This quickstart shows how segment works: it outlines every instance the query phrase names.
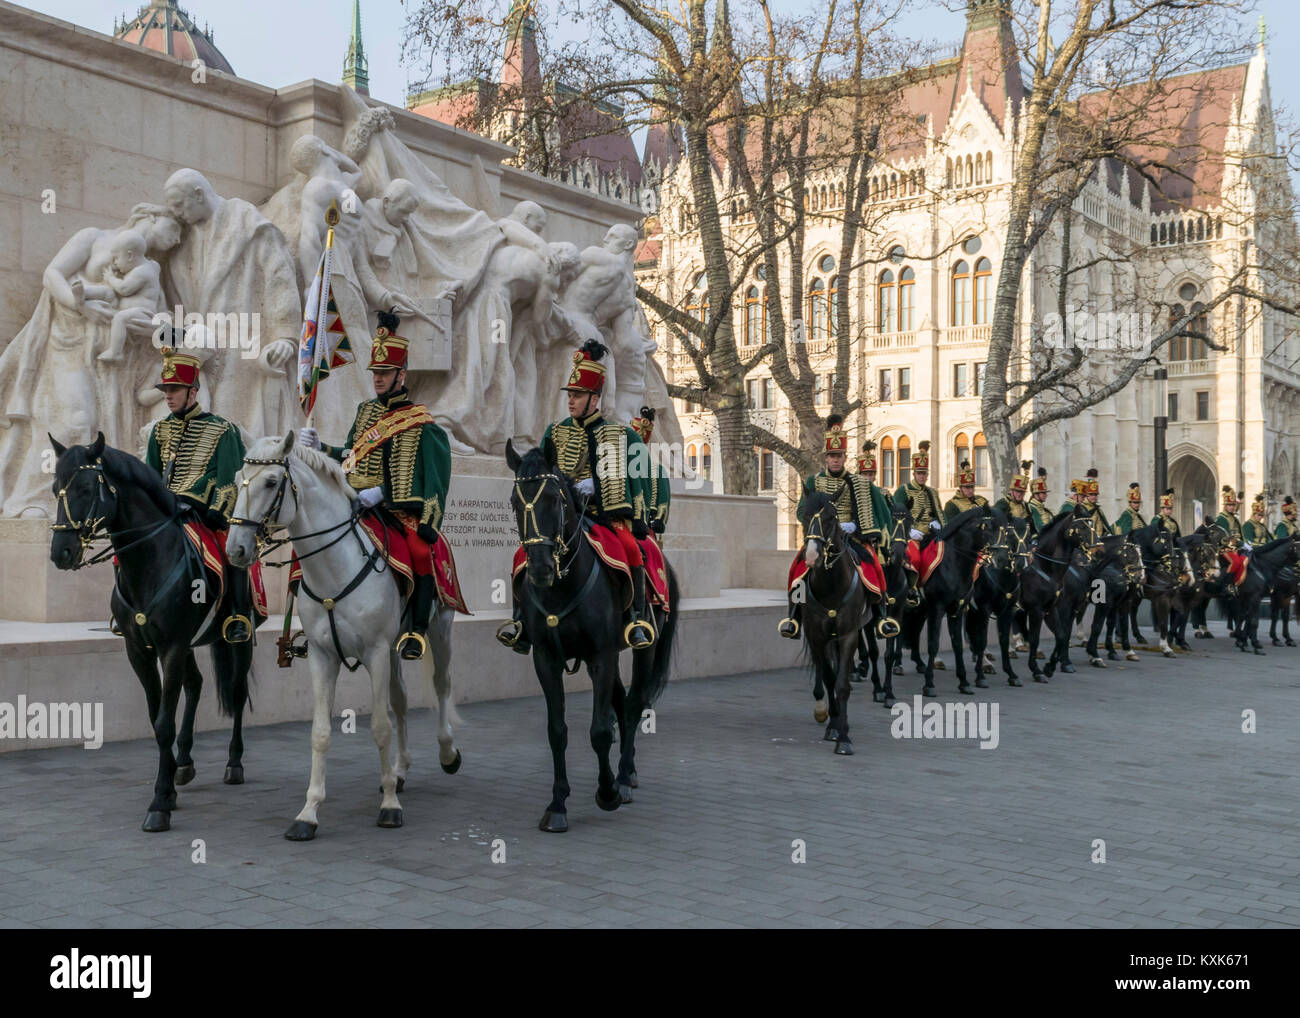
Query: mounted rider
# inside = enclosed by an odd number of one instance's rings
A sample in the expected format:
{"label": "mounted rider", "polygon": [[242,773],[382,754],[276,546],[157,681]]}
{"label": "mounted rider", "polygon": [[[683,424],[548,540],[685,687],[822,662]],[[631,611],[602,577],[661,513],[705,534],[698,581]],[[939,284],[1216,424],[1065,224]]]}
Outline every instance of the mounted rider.
{"label": "mounted rider", "polygon": [[964,460],[960,463],[957,479],[957,494],[944,506],[943,515],[945,519],[950,520],[961,513],[977,507],[985,508],[990,505],[984,496],[975,494],[976,472],[968,461]]}
{"label": "mounted rider", "polygon": [[1132,482],[1129,486],[1127,496],[1128,506],[1116,521],[1114,528],[1114,534],[1126,535],[1133,530],[1140,529],[1148,525],[1140,510],[1142,501],[1140,486],[1138,482]]}
{"label": "mounted rider", "polygon": [[1297,525],[1297,512],[1298,506],[1293,496],[1287,495],[1283,500],[1281,507],[1282,517],[1274,532],[1274,538],[1295,537],[1300,530],[1300,526]]}
{"label": "mounted rider", "polygon": [[[633,599],[631,621],[624,632],[628,645],[634,650],[652,647],[657,637],[647,602],[645,558],[638,542],[650,536],[647,522],[649,479],[647,449],[634,429],[606,420],[599,407],[608,368],[601,361],[608,349],[597,340],[589,340],[574,355],[574,366],[566,386],[570,416],[548,426],[541,441],[548,458],[585,501],[582,507],[586,515],[615,534],[630,568]],[[515,601],[512,619],[498,628],[497,640],[520,653],[529,653],[531,645],[523,631],[521,602]]]}
{"label": "mounted rider", "polygon": [[1227,534],[1231,548],[1236,549],[1242,545],[1243,539],[1242,527],[1237,515],[1237,509],[1240,504],[1244,494],[1240,492],[1236,492],[1228,485],[1223,485],[1222,490],[1223,509],[1213,522],[1217,526]]}
{"label": "mounted rider", "polygon": [[[824,440],[825,469],[805,479],[796,514],[802,521],[811,497],[819,492],[829,496],[835,504],[838,521],[847,538],[847,544],[859,560],[867,563],[883,580],[883,572],[875,546],[887,537],[891,516],[889,504],[883,490],[870,483],[860,461],[858,474],[849,473],[845,468],[849,435],[843,430],[843,417],[834,413],[828,417]],[[802,603],[793,592],[800,586],[797,580],[788,590],[789,615],[779,623],[778,630],[781,636],[794,639],[799,637]],[[804,550],[802,543],[794,563],[803,562]]]}
{"label": "mounted rider", "polygon": [[1099,493],[1098,469],[1091,468],[1087,471],[1086,478],[1078,483],[1077,495],[1078,499],[1075,509],[1075,515],[1088,521],[1092,529],[1094,542],[1100,542],[1102,538],[1112,533],[1111,526],[1098,503]]}
{"label": "mounted rider", "polygon": [[1252,503],[1252,512],[1251,519],[1242,524],[1242,536],[1245,544],[1252,545],[1266,543],[1270,540],[1266,519],[1267,513],[1267,503],[1265,494],[1259,492]]}
{"label": "mounted rider", "polygon": [[[1035,478],[1030,482],[1030,496],[1028,503],[1031,518],[1036,533],[1040,533],[1048,524],[1053,519],[1054,515],[1047,503],[1049,495],[1047,480],[1047,469],[1040,467]],[[1028,469],[1026,465],[1033,461],[1027,461],[1021,465]]]}
{"label": "mounted rider", "polygon": [[1027,520],[1032,532],[1037,532],[1037,526],[1030,511],[1030,507],[1026,502],[1030,479],[1028,474],[1033,461],[1021,461],[1021,473],[1013,475],[1006,495],[994,504],[994,509],[1001,512],[1008,520]]}
{"label": "mounted rider", "polygon": [[[668,476],[664,467],[647,458],[648,468],[646,475],[646,512],[649,529],[661,544],[670,509],[670,486]],[[640,410],[640,415],[632,419],[629,424],[649,450],[649,445],[654,426],[656,412],[652,407],[642,406]]]}
{"label": "mounted rider", "polygon": [[1181,537],[1180,528],[1174,516],[1174,503],[1175,489],[1169,487],[1164,494],[1159,497],[1159,521],[1166,530],[1170,532],[1175,540]]}
{"label": "mounted rider", "polygon": [[451,472],[450,450],[447,436],[424,405],[412,401],[405,385],[409,342],[398,334],[400,318],[381,311],[369,365],[375,397],[359,404],[344,446],[323,445],[315,428],[305,427],[299,431],[299,442],[340,461],[361,506],[381,525],[385,515],[399,524],[409,550],[414,575],[412,592],[404,611],[404,628],[396,646],[403,660],[423,658],[428,646],[426,635],[437,592],[434,570],[434,550],[445,507]]}
{"label": "mounted rider", "polygon": [[235,476],[242,467],[245,451],[239,428],[230,421],[202,409],[198,404],[200,360],[164,345],[161,349],[163,360],[160,380],[154,387],[163,393],[170,414],[157,422],[151,430],[147,444],[145,463],[161,474],[167,487],[175,493],[183,512],[191,515],[190,521],[211,532],[221,550],[222,562],[231,583],[232,613],[222,626],[222,638],[228,643],[248,642],[252,634],[253,593],[248,570],[236,568],[225,559],[224,545],[236,499]]}
{"label": "mounted rider", "polygon": [[930,442],[926,440],[919,443],[917,452],[911,459],[912,478],[904,484],[900,484],[893,496],[893,505],[906,509],[912,521],[913,529],[910,535],[913,541],[919,541],[923,536],[923,531],[927,528],[937,530],[941,529],[945,521],[937,491],[927,486]]}

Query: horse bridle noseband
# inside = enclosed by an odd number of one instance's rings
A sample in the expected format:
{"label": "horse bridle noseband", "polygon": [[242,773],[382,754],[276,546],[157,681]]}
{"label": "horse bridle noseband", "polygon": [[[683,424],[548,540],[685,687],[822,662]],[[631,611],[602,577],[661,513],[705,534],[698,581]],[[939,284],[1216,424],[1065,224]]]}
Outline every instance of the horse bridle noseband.
{"label": "horse bridle noseband", "polygon": [[[87,559],[86,554],[95,541],[111,537],[106,531],[108,521],[116,514],[117,489],[105,474],[102,458],[96,458],[93,464],[84,464],[74,468],[73,477],[82,470],[93,470],[97,476],[96,493],[87,517],[82,520],[73,520],[67,497],[69,483],[56,492],[56,521],[50,525],[51,532],[76,532],[80,543],[77,563],[71,567],[75,570],[97,564],[149,540],[177,517],[168,515],[156,525],[129,528],[118,533],[119,538],[138,531],[148,531],[118,549],[112,545]],[[113,500],[112,509],[94,516],[104,498],[105,488]],[[60,513],[66,522],[57,523]]]}
{"label": "horse bridle noseband", "polygon": [[846,547],[839,547],[832,555],[830,551],[833,547],[833,542],[826,536],[821,525],[821,513],[819,512],[810,519],[805,534],[805,542],[813,540],[818,541],[828,552],[821,557],[821,567],[829,570],[844,552]]}
{"label": "horse bridle noseband", "polygon": [[[557,578],[564,580],[576,560],[576,544],[571,548],[564,536],[564,529],[567,518],[567,501],[564,497],[565,481],[557,475],[548,473],[535,475],[521,480],[538,481],[540,485],[531,500],[526,499],[520,487],[521,479],[516,478],[514,489],[522,507],[523,534],[520,542],[525,548],[539,544],[548,546],[551,551]],[[552,481],[559,485],[562,510],[560,533],[553,538],[542,534],[536,514],[535,506]]]}

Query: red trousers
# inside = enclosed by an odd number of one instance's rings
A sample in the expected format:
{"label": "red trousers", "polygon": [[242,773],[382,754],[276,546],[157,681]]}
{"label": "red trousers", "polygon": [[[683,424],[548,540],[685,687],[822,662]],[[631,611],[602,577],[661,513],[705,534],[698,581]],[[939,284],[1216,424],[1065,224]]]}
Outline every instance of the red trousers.
{"label": "red trousers", "polygon": [[624,549],[627,561],[632,566],[644,566],[644,559],[640,547],[631,532],[630,521],[623,519],[611,520],[611,528],[618,538]]}
{"label": "red trousers", "polygon": [[398,510],[390,510],[402,525],[406,542],[409,549],[413,571],[418,576],[433,576],[433,548],[418,535],[418,520],[413,514]]}

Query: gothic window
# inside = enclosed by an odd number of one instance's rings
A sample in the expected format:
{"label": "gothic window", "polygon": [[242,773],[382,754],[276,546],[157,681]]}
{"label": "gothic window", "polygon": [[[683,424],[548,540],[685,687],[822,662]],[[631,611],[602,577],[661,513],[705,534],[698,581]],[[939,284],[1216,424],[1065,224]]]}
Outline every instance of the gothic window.
{"label": "gothic window", "polygon": [[988,258],[980,258],[976,264],[974,276],[974,302],[972,324],[987,324],[991,322],[992,307],[991,290],[991,263]]}
{"label": "gothic window", "polygon": [[894,316],[896,283],[893,271],[886,268],[879,276],[877,288],[877,316],[878,332],[887,333],[895,331],[895,320]]}
{"label": "gothic window", "polygon": [[899,276],[898,293],[898,330],[905,332],[911,331],[913,327],[914,296],[915,276],[914,270],[909,266],[902,269]]}
{"label": "gothic window", "polygon": [[808,306],[809,338],[813,342],[827,339],[827,293],[822,279],[818,277],[811,280],[808,289]]}
{"label": "gothic window", "polygon": [[960,259],[954,266],[952,271],[951,292],[950,324],[955,327],[970,324],[970,295],[971,275],[969,263]]}

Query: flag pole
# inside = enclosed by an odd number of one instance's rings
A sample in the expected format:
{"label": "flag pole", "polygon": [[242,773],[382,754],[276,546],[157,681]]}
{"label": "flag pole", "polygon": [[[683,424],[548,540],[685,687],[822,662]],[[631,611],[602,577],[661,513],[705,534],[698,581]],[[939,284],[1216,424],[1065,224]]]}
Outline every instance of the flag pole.
{"label": "flag pole", "polygon": [[[332,277],[332,257],[335,229],[341,218],[336,202],[332,201],[325,214],[325,221],[327,225],[327,231],[322,272],[322,280],[316,319],[318,326],[327,321]],[[307,416],[307,427],[313,427],[314,402]],[[318,336],[317,358],[319,358],[319,344],[325,337]]]}

